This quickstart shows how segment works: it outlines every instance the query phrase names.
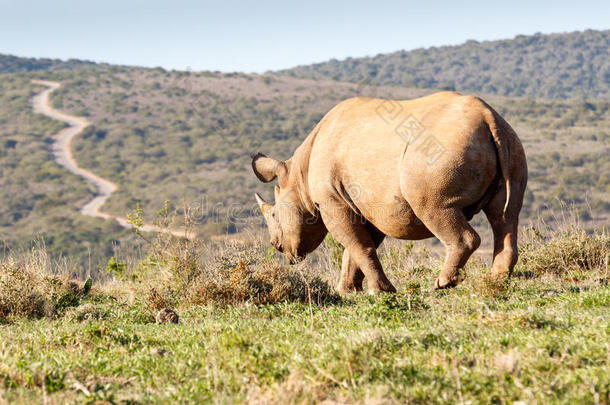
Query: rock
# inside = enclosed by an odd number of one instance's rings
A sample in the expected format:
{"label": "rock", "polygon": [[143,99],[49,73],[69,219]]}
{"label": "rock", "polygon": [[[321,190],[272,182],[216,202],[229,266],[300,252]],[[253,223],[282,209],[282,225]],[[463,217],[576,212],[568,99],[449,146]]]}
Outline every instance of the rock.
{"label": "rock", "polygon": [[167,350],[160,348],[151,348],[151,354],[157,355],[162,357],[163,356],[167,353]]}
{"label": "rock", "polygon": [[159,324],[172,323],[177,324],[179,321],[179,317],[177,313],[171,309],[169,308],[164,308],[159,311],[156,317],[156,323]]}

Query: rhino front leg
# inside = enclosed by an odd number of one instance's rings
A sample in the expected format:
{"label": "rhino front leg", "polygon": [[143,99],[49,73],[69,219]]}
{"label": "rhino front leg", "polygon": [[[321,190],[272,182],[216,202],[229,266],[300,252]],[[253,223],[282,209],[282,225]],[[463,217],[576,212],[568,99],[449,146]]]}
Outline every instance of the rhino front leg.
{"label": "rhino front leg", "polygon": [[363,291],[363,286],[364,274],[353,259],[350,258],[349,251],[348,249],[344,249],[342,260],[341,272],[339,282],[336,289],[340,294],[344,294],[356,291]]}
{"label": "rhino front leg", "polygon": [[[344,249],[342,261],[342,268],[339,283],[337,287],[337,291],[342,294],[363,290],[363,285],[362,285],[365,275],[353,259],[351,259],[348,249]],[[370,225],[370,234],[376,248],[378,248],[385,237],[385,235]]]}
{"label": "rhino front leg", "polygon": [[351,270],[353,275],[357,275],[356,268],[361,270],[367,280],[367,286],[369,293],[382,292],[396,292],[395,288],[384,273],[376,252],[376,245],[366,224],[361,218],[356,218],[354,213],[347,207],[339,207],[335,206],[320,209],[325,225],[334,238],[345,247],[348,253],[348,260],[345,265],[347,285],[349,286],[349,276]]}

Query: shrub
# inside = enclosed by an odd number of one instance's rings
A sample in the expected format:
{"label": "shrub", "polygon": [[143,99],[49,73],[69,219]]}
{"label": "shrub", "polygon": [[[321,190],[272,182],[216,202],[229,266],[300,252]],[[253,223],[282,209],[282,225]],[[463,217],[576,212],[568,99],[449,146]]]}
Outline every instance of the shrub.
{"label": "shrub", "polygon": [[90,292],[91,284],[90,279],[82,286],[77,282],[66,277],[53,274],[50,262],[44,250],[32,252],[19,259],[12,256],[0,262],[0,322],[11,322],[14,318],[26,317],[30,318],[55,317],[63,314],[66,308],[79,305],[81,298]]}
{"label": "shrub", "polygon": [[[172,222],[169,201],[165,201],[164,208],[157,213],[157,224],[159,231],[154,240],[143,239],[149,243],[150,249],[147,257],[137,267],[130,278],[135,281],[139,280],[149,284],[146,305],[151,311],[166,307],[194,305],[217,304],[225,305],[245,302],[257,305],[262,304],[272,304],[284,301],[310,302],[320,304],[334,301],[338,299],[331,286],[319,276],[308,271],[300,272],[298,266],[289,268],[282,266],[267,255],[268,250],[257,243],[246,245],[239,243],[213,243],[205,244],[201,238],[180,238],[173,235],[169,227]],[[137,211],[129,215],[132,225],[141,226],[142,210]],[[184,208],[185,234],[189,234],[192,224],[188,209]]]}
{"label": "shrub", "polygon": [[317,275],[303,273],[293,267],[287,268],[265,256],[265,250],[259,245],[250,245],[228,244],[224,246],[216,246],[215,252],[207,254],[205,261],[200,259],[203,255],[202,251],[206,249],[197,242],[174,239],[174,243],[164,246],[163,250],[155,249],[146,262],[149,288],[146,305],[152,311],[165,307],[216,304],[223,305],[243,303],[249,303],[257,305],[270,304],[286,301],[321,304],[332,302],[338,299],[330,284]]}
{"label": "shrub", "polygon": [[207,304],[211,303],[230,304],[245,302],[255,304],[273,304],[284,301],[310,302],[320,304],[336,301],[338,298],[329,284],[318,276],[307,276],[291,268],[286,268],[274,262],[264,260],[253,265],[247,265],[244,261],[239,261],[236,266],[228,270],[222,266],[215,267],[216,273],[208,274],[202,274],[193,284],[189,299],[192,304]]}
{"label": "shrub", "polygon": [[610,250],[610,238],[605,231],[598,231],[592,234],[588,234],[583,230],[571,228],[565,231],[555,231],[547,237],[535,228],[530,228],[527,242],[521,244],[519,251],[520,258],[518,266],[533,272],[538,275],[548,273],[559,275],[574,271],[608,271],[607,267]]}

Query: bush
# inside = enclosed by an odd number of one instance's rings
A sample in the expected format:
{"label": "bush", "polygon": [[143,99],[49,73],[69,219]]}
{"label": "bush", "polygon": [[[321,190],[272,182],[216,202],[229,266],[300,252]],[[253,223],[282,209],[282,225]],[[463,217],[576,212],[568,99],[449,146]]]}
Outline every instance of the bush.
{"label": "bush", "polygon": [[188,300],[193,304],[207,304],[211,303],[230,304],[245,302],[256,304],[274,304],[285,301],[322,304],[339,300],[328,283],[317,276],[309,277],[291,268],[287,268],[267,260],[248,266],[244,261],[239,261],[236,266],[228,270],[222,266],[216,268],[217,274],[204,274],[195,281]]}
{"label": "bush", "polygon": [[[144,239],[151,246],[148,255],[135,269],[132,274],[125,274],[129,279],[149,284],[146,305],[152,312],[165,307],[216,304],[224,305],[245,302],[257,305],[264,304],[273,304],[284,301],[323,304],[336,301],[338,297],[329,283],[311,272],[301,273],[298,266],[287,268],[272,260],[267,249],[256,243],[246,245],[238,243],[213,243],[205,244],[201,238],[181,238],[174,236],[169,227],[173,222],[170,213],[170,203],[166,201],[163,209],[157,213],[157,224],[159,232],[154,240]],[[128,215],[132,224],[140,227],[142,211],[140,210]],[[186,211],[184,226],[188,235],[193,222]]]}
{"label": "bush", "polygon": [[18,260],[11,256],[0,263],[0,322],[10,322],[17,318],[25,317],[30,318],[55,317],[63,314],[66,308],[79,305],[81,298],[90,292],[91,284],[90,279],[82,286],[76,281],[52,273],[50,262],[45,251],[35,251]]}
{"label": "bush", "polygon": [[610,238],[605,231],[598,231],[592,234],[588,234],[583,230],[571,228],[565,231],[555,231],[547,237],[535,228],[529,228],[528,240],[520,245],[519,250],[520,257],[518,267],[533,272],[537,275],[548,273],[560,275],[575,271],[608,271],[607,267],[610,250]]}
{"label": "bush", "polygon": [[303,274],[293,267],[287,268],[265,257],[265,250],[259,245],[246,246],[234,244],[228,245],[207,257],[205,261],[201,261],[203,246],[193,247],[197,242],[174,239],[173,243],[165,245],[163,250],[156,248],[139,269],[150,275],[147,282],[150,286],[147,301],[148,309],[155,310],[165,307],[216,304],[222,305],[248,303],[256,305],[273,304],[285,301],[320,304],[337,301],[338,297],[329,283],[317,275]]}

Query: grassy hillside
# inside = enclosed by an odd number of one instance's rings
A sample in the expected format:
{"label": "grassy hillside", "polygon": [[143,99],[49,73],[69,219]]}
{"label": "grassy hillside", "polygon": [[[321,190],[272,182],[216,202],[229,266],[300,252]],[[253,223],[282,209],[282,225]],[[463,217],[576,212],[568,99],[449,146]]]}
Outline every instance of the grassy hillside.
{"label": "grassy hillside", "polygon": [[[398,87],[381,87],[283,77],[235,74],[175,72],[113,67],[115,68],[39,74],[2,75],[0,79],[2,101],[0,139],[3,143],[0,180],[8,193],[2,193],[0,237],[9,247],[43,234],[51,252],[78,253],[82,263],[89,263],[90,248],[103,263],[111,253],[116,242],[125,241],[128,234],[112,222],[82,217],[77,210],[94,195],[94,190],[53,163],[49,151],[50,137],[61,125],[30,112],[27,102],[35,89],[28,82],[31,77],[43,77],[60,81],[65,85],[51,96],[56,108],[89,118],[93,125],[72,143],[74,154],[81,165],[120,184],[118,190],[102,209],[122,217],[140,204],[149,220],[168,198],[179,211],[185,202],[197,216],[197,233],[207,236],[257,228],[260,216],[251,195],[256,191],[271,199],[271,188],[260,184],[250,171],[250,155],[258,150],[283,159],[288,158],[324,113],[341,100],[357,95],[375,95],[388,98],[413,98],[431,91]],[[564,202],[580,213],[585,229],[606,222],[610,206],[610,189],[608,153],[610,118],[609,103],[601,101],[535,100],[490,96],[484,96],[514,126],[524,142],[530,168],[530,182],[522,217],[527,222],[540,216],[547,221],[554,221],[552,212],[559,212]],[[474,222],[485,222],[480,215]]]}
{"label": "grassy hillside", "polygon": [[53,135],[63,127],[63,123],[32,113],[30,103],[31,97],[45,87],[31,84],[31,75],[0,75],[0,251],[8,248],[27,247],[34,241],[45,244],[49,252],[56,258],[60,255],[70,256],[70,260],[86,265],[91,257],[105,261],[113,252],[113,247],[130,238],[130,234],[113,222],[83,217],[78,210],[92,197],[94,190],[78,177],[71,174],[54,162],[50,149]]}
{"label": "grassy hillside", "polygon": [[[95,126],[74,142],[75,155],[85,166],[121,184],[121,190],[108,201],[108,210],[122,215],[139,202],[151,214],[168,198],[175,202],[184,198],[190,203],[204,203],[200,218],[210,231],[233,231],[247,224],[237,220],[259,215],[251,193],[263,190],[270,198],[270,188],[260,184],[250,171],[250,155],[258,150],[283,159],[288,158],[324,113],[339,101],[355,95],[375,95],[397,98],[411,98],[431,92],[399,87],[358,86],[353,84],[259,76],[125,70],[114,72],[82,73],[80,78],[68,80],[65,89],[52,98],[56,107],[87,116]],[[610,102],[597,102],[533,100],[490,96],[486,98],[515,128],[524,142],[530,165],[530,184],[523,214],[524,219],[533,219],[539,214],[548,220],[553,219],[544,212],[549,208],[560,208],[560,200],[576,206],[585,221],[604,221],[609,210],[610,181],[606,175],[610,170],[607,161],[610,117]]]}
{"label": "grassy hillside", "polygon": [[587,30],[583,32],[545,35],[539,34],[531,36],[520,35],[512,39],[496,41],[469,41],[461,45],[425,48],[361,58],[350,58],[340,61],[336,60],[288,69],[278,73],[297,77],[318,78],[357,82],[364,80],[381,85],[399,85],[411,87],[453,89],[463,91],[488,93],[509,96],[526,96],[532,98],[569,98],[610,100],[610,30],[602,31]]}
{"label": "grassy hillside", "polygon": [[[74,154],[82,165],[120,184],[122,188],[107,202],[106,209],[118,215],[131,211],[139,203],[147,214],[153,214],[167,197],[179,207],[184,200],[197,211],[200,222],[199,231],[205,234],[233,232],[248,226],[248,220],[260,216],[252,196],[254,191],[263,189],[251,172],[249,155],[260,150],[287,159],[325,112],[342,99],[358,94],[357,85],[305,80],[279,80],[273,77],[236,74],[165,72],[156,70],[118,69],[111,72],[83,72],[64,81],[66,86],[52,95],[53,105],[74,114],[87,116],[94,125],[73,143]],[[405,93],[412,97],[425,92],[405,89]]]}

